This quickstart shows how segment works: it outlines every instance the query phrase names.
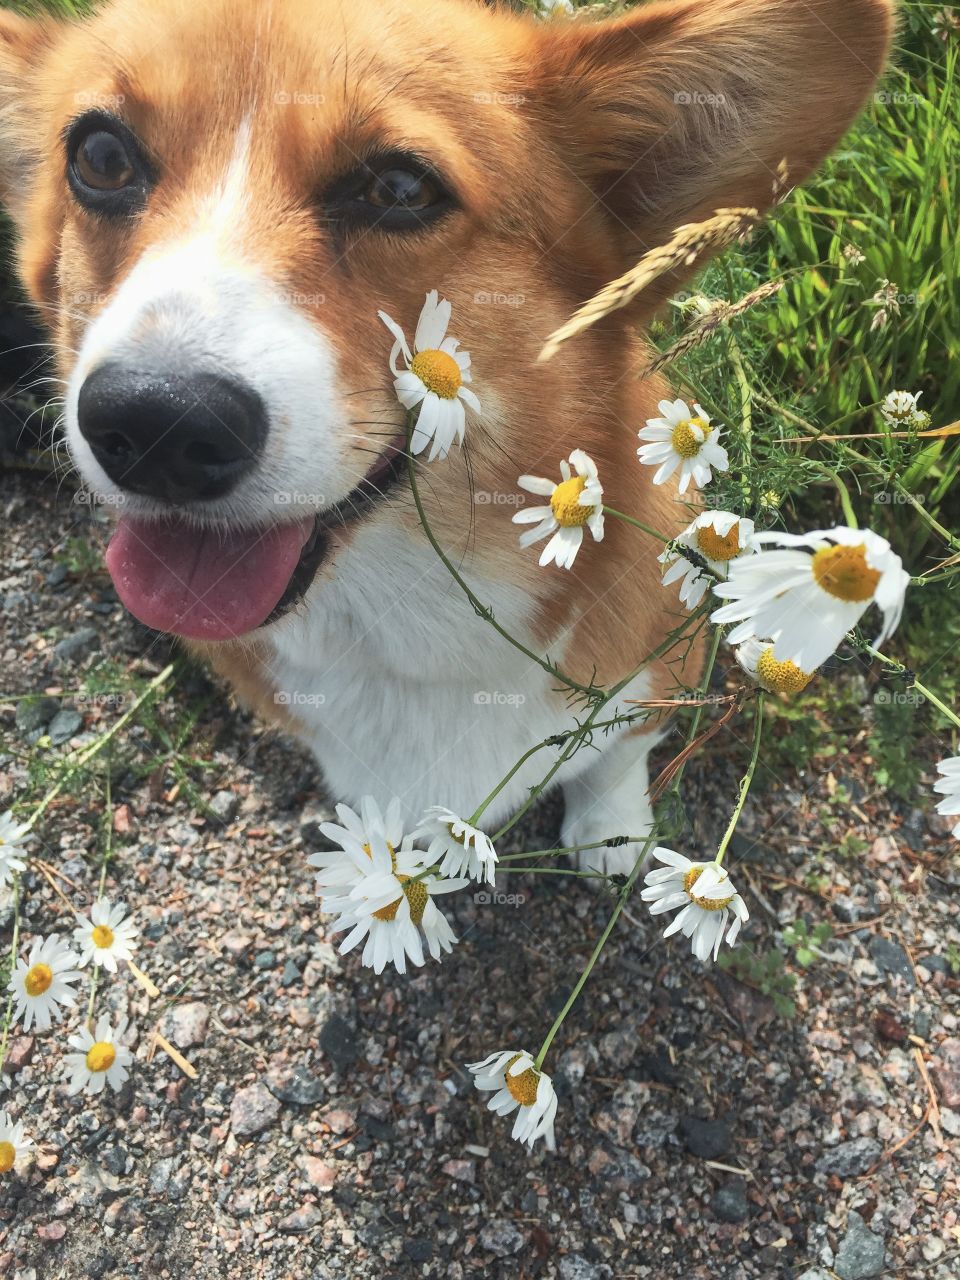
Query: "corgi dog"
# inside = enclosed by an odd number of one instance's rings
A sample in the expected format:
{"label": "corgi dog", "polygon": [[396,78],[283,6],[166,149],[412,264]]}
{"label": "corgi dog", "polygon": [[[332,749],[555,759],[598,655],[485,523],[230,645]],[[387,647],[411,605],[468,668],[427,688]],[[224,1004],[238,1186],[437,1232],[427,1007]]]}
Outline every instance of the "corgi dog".
{"label": "corgi dog", "polygon": [[[811,173],[847,130],[884,67],[892,32],[891,0],[662,0],[608,18],[531,15],[463,0],[109,0],[82,21],[0,14],[0,193],[16,227],[18,274],[50,329],[64,391],[63,432],[82,483],[119,516],[106,559],[124,604],[151,627],[182,636],[250,702],[310,744],[334,800],[399,799],[410,823],[436,804],[467,817],[533,745],[575,726],[569,688],[480,617],[427,540],[413,498],[384,312],[411,338],[428,292],[450,301],[450,333],[468,353],[480,414],[467,410],[464,442],[441,460],[415,462],[425,516],[443,552],[509,635],[583,685],[614,686],[663,643],[684,616],[674,593],[661,585],[660,543],[612,518],[601,543],[587,537],[572,568],[540,567],[511,521],[521,473],[558,477],[560,461],[579,448],[595,461],[608,503],[671,538],[691,521],[689,501],[637,460],[637,434],[670,391],[661,376],[637,378],[646,361],[642,326],[685,280],[679,268],[539,364],[542,343],[588,298],[684,225],[731,206],[769,208],[782,160],[793,184]],[[650,830],[647,755],[661,728],[638,723],[596,736],[555,772],[565,798],[564,847]],[[697,645],[668,650],[624,687],[605,716],[697,684]],[[490,830],[521,806],[558,757],[549,745],[518,767],[483,815]],[[583,854],[584,863],[613,874],[633,866],[637,849],[628,845]]]}

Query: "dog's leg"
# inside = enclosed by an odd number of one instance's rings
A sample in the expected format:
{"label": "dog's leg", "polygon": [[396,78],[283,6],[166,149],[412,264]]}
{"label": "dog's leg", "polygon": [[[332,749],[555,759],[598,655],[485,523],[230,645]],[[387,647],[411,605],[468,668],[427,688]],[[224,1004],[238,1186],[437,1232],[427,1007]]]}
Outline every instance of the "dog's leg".
{"label": "dog's leg", "polygon": [[[603,747],[601,754],[574,778],[564,783],[565,814],[561,839],[563,847],[579,846],[618,836],[645,837],[653,826],[653,813],[648,793],[648,754],[662,736],[656,732],[626,734]],[[631,843],[617,847],[583,850],[575,856],[576,863],[582,870],[596,870],[610,874],[628,874],[632,869],[643,845]]]}

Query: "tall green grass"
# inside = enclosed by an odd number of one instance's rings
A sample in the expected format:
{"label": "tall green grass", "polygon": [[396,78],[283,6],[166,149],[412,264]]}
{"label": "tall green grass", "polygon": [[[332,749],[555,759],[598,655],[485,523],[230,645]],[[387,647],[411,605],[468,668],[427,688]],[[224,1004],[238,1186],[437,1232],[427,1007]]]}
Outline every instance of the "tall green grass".
{"label": "tall green grass", "polygon": [[[960,97],[957,73],[958,47],[934,43],[939,63],[916,54],[908,55],[875,96],[861,124],[829,162],[821,178],[796,193],[765,234],[757,252],[746,256],[764,275],[779,276],[799,268],[773,306],[765,311],[764,329],[769,338],[771,372],[803,395],[812,415],[829,420],[856,413],[860,406],[878,401],[893,387],[923,389],[927,409],[955,410],[960,387]],[[885,327],[872,328],[879,309],[868,302],[884,280],[895,284],[900,310]],[[853,269],[841,256],[847,244],[863,253],[865,260]]]}

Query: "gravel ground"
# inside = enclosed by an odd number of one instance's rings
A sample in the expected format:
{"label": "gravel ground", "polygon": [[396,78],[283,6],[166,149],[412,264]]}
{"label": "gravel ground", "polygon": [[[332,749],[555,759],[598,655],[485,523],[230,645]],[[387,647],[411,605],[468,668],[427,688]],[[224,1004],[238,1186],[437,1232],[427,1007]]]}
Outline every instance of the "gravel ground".
{"label": "gravel ground", "polygon": [[[765,762],[733,854],[753,912],[745,945],[763,954],[799,916],[834,926],[822,958],[799,975],[796,1020],[778,1018],[768,997],[662,941],[636,901],[557,1044],[552,1068],[560,1097],[557,1152],[525,1155],[472,1089],[462,1064],[503,1044],[534,1048],[583,964],[610,905],[574,880],[514,877],[503,903],[456,902],[460,944],[443,965],[380,979],[336,951],[315,908],[306,861],[329,801],[303,751],[237,710],[203,672],[186,672],[156,711],[161,729],[195,716],[180,752],[138,726],[123,735],[112,776],[113,853],[106,890],[135,906],[143,932],[137,958],[163,993],[152,1002],[127,974],[103,983],[97,1008],[131,1016],[139,1034],[132,1077],[119,1095],[69,1099],[59,1063],[63,1034],[13,1037],[0,1104],[23,1118],[38,1144],[34,1157],[0,1187],[0,1273],[21,1280],[118,1276],[271,1278],[502,1277],[849,1280],[886,1275],[948,1280],[960,1274],[957,1141],[960,1136],[960,986],[947,958],[959,944],[956,847],[931,809],[899,809],[874,786],[863,742],[852,740],[833,771],[775,777]],[[121,704],[74,694],[105,659],[141,679],[161,670],[170,650],[125,615],[94,552],[102,536],[94,514],[48,478],[11,468],[0,482],[3,528],[0,810],[25,790],[27,757],[51,758],[116,720]],[[93,784],[51,806],[35,846],[74,905],[86,906],[97,888],[104,829],[103,799]],[[728,735],[688,771],[688,805],[704,848],[723,825],[744,759],[742,743]],[[24,935],[68,929],[73,921],[48,880],[32,869],[24,878]],[[516,834],[517,848],[555,840],[560,806],[549,799]],[[156,1021],[197,1071],[191,1080],[162,1052],[148,1053]],[[835,857],[841,838],[861,837],[862,855]],[[826,866],[836,870],[816,891],[801,887]]]}

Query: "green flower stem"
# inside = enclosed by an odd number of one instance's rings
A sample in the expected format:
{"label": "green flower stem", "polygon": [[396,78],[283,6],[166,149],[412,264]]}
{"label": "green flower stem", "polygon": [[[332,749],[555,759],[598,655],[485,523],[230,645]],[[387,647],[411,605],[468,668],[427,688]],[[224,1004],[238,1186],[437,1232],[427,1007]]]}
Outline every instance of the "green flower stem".
{"label": "green flower stem", "polygon": [[586,984],[627,902],[642,868],[648,852],[656,837],[655,832],[651,832],[639,853],[629,877],[619,893],[616,905],[581,975],[566,1002],[546,1035],[534,1063],[535,1070],[540,1070],[551,1045],[556,1035]]}
{"label": "green flower stem", "polygon": [[849,527],[856,530],[860,527],[855,513],[847,486],[837,471],[822,462],[809,458],[810,463],[817,466],[821,471],[833,481],[839,496],[843,513]]}
{"label": "green flower stem", "polygon": [[[741,437],[744,453],[744,463],[740,471],[744,473],[749,469],[753,456],[753,396],[751,384],[745,366],[740,347],[732,330],[728,326],[727,333],[729,354],[740,393],[741,407]],[[749,503],[752,499],[752,488],[744,475],[746,483],[745,498]]]}
{"label": "green flower stem", "polygon": [[[918,679],[911,677],[911,684],[918,692],[958,728],[960,728],[960,716],[950,708],[926,686]],[[870,645],[865,645],[866,651],[889,668],[903,674],[908,670],[903,664],[883,654]]]}
{"label": "green flower stem", "polygon": [[[511,854],[504,855],[498,859],[500,864],[519,859],[533,857],[537,858],[551,856],[571,855],[578,852],[604,848],[610,846],[610,839],[569,847],[559,847],[546,850],[532,850]],[[618,844],[625,843],[641,843],[647,836],[628,836],[626,837],[614,837]],[[511,866],[510,870],[516,869]]]}
{"label": "green flower stem", "polygon": [[[700,696],[705,699],[708,694],[711,680],[723,634],[723,628],[715,625],[711,645],[700,686]],[[685,748],[689,747],[696,738],[702,719],[705,702],[701,701],[697,706],[688,731]],[[686,765],[685,759],[677,769],[671,784],[671,790],[679,794],[679,788]]]}
{"label": "green flower stem", "polygon": [[584,871],[575,869],[548,867],[511,867],[510,870],[520,873],[570,876],[597,879],[608,880],[611,878],[605,873],[594,871]]}
{"label": "green flower stem", "polygon": [[[16,964],[19,941],[19,928],[20,924],[19,909],[19,898],[20,878],[19,873],[14,872],[12,880],[13,906],[13,927],[9,952],[10,962],[10,972],[12,977]],[[3,1031],[0,1040],[0,1072],[5,1061],[10,1028],[12,1023],[13,993],[12,989],[8,995],[3,1020]]]}
{"label": "green flower stem", "polygon": [[453,579],[465,594],[477,615],[490,624],[502,638],[532,661],[569,688],[594,701],[603,690],[595,686],[582,684],[567,676],[548,660],[541,657],[512,636],[496,619],[491,607],[484,604],[468,585],[456,567],[441,547],[427,519],[416,478],[416,460],[409,450],[409,444],[413,421],[412,416],[408,427],[408,467],[411,489],[420,522],[433,549]]}
{"label": "green flower stem", "polygon": [[[531,757],[544,748],[551,745],[563,745],[567,739],[576,735],[579,730],[571,730],[564,734],[552,735],[533,746],[524,753],[466,821],[470,826],[476,826],[484,811],[522,767]],[[645,711],[628,713],[593,725],[594,730],[625,726],[648,717],[650,711]]]}
{"label": "green flower stem", "polygon": [[640,530],[665,545],[672,540],[638,520],[609,506],[604,503],[603,510],[604,514],[620,520]]}
{"label": "green flower stem", "polygon": [[148,685],[143,692],[126,712],[111,726],[109,730],[88,747],[80,749],[65,761],[65,773],[58,783],[50,789],[35,808],[25,824],[25,830],[30,830],[56,797],[60,794],[77,771],[86,765],[111,743],[116,736],[136,715],[142,706],[154,696],[173,674],[174,664],[170,663]]}
{"label": "green flower stem", "polygon": [[755,773],[759,757],[762,733],[764,701],[764,692],[758,689],[755,719],[755,726],[752,753],[748,768],[741,782],[738,800],[729,824],[722,838],[714,860],[717,864],[721,865],[728,846],[741,816]]}
{"label": "green flower stem", "polygon": [[[97,901],[103,896],[107,869],[111,857],[113,826],[112,802],[111,759],[109,754],[105,772],[105,825],[104,846],[97,892]],[[91,963],[90,990],[87,1009],[87,1023],[92,1024],[95,999],[98,985],[99,966]]]}

